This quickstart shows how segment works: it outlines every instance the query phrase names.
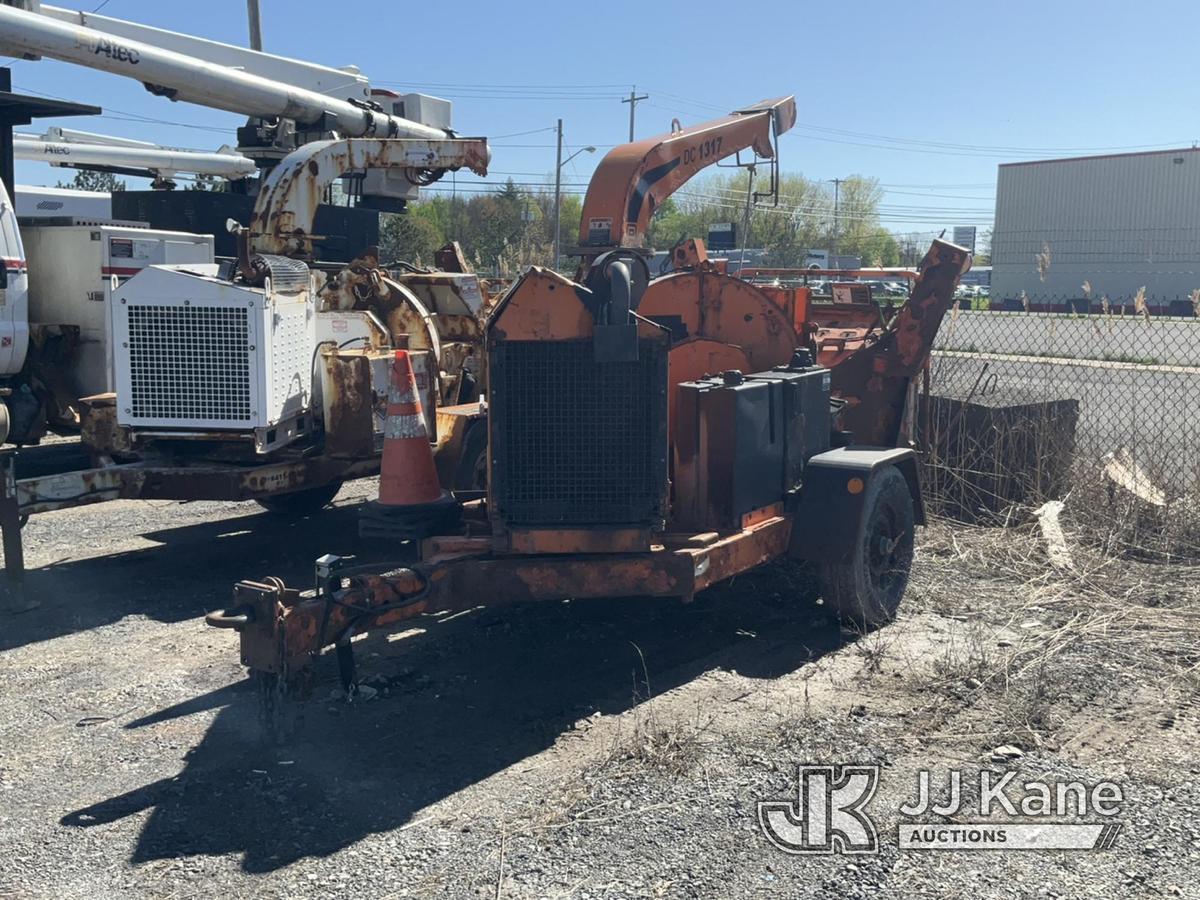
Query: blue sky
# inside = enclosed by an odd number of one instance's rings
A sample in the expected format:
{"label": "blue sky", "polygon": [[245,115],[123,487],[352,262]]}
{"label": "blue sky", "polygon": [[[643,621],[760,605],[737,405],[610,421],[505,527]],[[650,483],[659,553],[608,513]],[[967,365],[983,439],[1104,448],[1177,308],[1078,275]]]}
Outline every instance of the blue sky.
{"label": "blue sky", "polygon": [[[494,180],[544,181],[554,167],[553,121],[562,116],[571,149],[591,144],[604,148],[627,139],[628,105],[618,102],[634,86],[651,97],[637,109],[638,138],[667,130],[673,117],[694,123],[762,98],[790,93],[797,96],[800,124],[782,142],[783,168],[819,180],[858,174],[876,176],[885,187],[883,223],[902,233],[991,221],[997,163],[1022,159],[1186,146],[1200,139],[1200,80],[1194,48],[1200,5],[1186,0],[1154,0],[1121,6],[1074,0],[962,4],[828,3],[764,0],[751,4],[709,3],[512,4],[467,2],[440,7],[347,0],[334,5],[314,0],[261,0],[265,49],[330,65],[357,64],[376,86],[422,91],[453,99],[456,128],[492,138]],[[50,61],[13,63],[15,88],[101,105],[107,119],[44,121],[179,146],[211,149],[230,142],[241,117],[155,98],[134,81]],[[244,0],[166,3],[159,0],[108,0],[102,13],[239,44],[246,41]],[[18,182],[50,185],[71,173],[22,162]],[[581,154],[565,171],[566,180],[582,189],[599,155]]]}

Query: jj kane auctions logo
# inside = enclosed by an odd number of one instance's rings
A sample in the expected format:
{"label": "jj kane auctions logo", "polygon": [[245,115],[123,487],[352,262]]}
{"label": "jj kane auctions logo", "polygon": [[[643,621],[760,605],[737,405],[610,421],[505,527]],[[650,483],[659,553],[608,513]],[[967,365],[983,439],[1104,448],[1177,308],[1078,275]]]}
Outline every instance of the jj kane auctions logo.
{"label": "jj kane auctions logo", "polygon": [[[950,769],[940,793],[928,770],[918,772],[916,796],[899,806],[898,846],[903,850],[976,849],[1110,849],[1122,826],[1116,821],[1081,822],[1088,815],[1110,820],[1119,813],[1124,796],[1119,785],[1105,780],[1090,786],[1078,781],[1057,782],[1033,780],[1018,783],[1016,771],[1001,775],[985,770],[978,773],[977,790],[967,792],[963,772]],[[879,786],[880,767],[865,765],[802,765],[798,767],[797,798],[758,802],[758,815],[761,828],[770,842],[783,852],[795,854],[871,854],[879,851],[879,832],[867,809]]]}

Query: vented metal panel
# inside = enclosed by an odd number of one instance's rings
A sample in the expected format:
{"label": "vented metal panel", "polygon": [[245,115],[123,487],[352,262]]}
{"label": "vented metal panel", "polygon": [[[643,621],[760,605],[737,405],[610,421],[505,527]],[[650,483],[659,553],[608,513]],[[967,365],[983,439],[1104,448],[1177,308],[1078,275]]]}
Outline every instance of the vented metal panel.
{"label": "vented metal panel", "polygon": [[511,525],[652,525],[662,518],[661,504],[666,482],[666,450],[667,369],[665,344],[642,339],[637,363],[599,363],[594,360],[592,341],[500,341],[490,350],[490,416],[492,423],[492,488],[499,514]]}
{"label": "vented metal panel", "polygon": [[270,390],[271,394],[270,408],[288,414],[297,413],[308,404],[311,379],[302,376],[311,368],[313,356],[313,343],[308,323],[309,310],[306,304],[294,303],[276,305],[271,345],[272,357]]}
{"label": "vented metal panel", "polygon": [[153,419],[250,421],[252,412],[250,404],[251,378],[249,344],[251,310],[244,306],[178,306],[138,304],[127,307],[130,390],[129,405],[134,418]]}

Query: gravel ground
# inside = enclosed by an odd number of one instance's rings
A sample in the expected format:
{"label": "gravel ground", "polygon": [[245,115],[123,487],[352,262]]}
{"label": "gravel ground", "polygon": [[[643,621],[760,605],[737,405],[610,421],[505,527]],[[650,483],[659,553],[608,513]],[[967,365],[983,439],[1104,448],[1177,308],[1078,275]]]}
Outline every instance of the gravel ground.
{"label": "gravel ground", "polygon": [[[346,703],[328,656],[293,740],[268,743],[231,634],[204,628],[202,613],[221,604],[235,579],[275,574],[306,584],[316,555],[357,552],[353,505],[373,488],[362,481],[343,490],[337,508],[306,520],[281,523],[248,504],[113,503],[36,517],[26,528],[30,573],[23,594],[42,606],[0,618],[0,897],[579,897],[1200,897],[1200,769],[1195,682],[1060,644],[1037,668],[1019,671],[1008,651],[1041,626],[1024,621],[1028,578],[970,562],[997,533],[941,529],[923,536],[909,603],[899,624],[856,640],[783,595],[778,578],[744,578],[684,606],[642,599],[511,607],[416,620],[406,632],[372,635],[355,646],[371,700]],[[912,794],[919,768],[1041,777],[1116,781],[1126,793],[1118,841],[1108,852],[899,852],[897,806]],[[879,792],[870,804],[882,837],[877,856],[795,856],[771,848],[757,825],[757,801],[795,797],[797,763],[870,763],[881,766]],[[942,566],[951,543],[979,580],[946,584]],[[1013,743],[1021,755],[995,763],[992,750]]]}

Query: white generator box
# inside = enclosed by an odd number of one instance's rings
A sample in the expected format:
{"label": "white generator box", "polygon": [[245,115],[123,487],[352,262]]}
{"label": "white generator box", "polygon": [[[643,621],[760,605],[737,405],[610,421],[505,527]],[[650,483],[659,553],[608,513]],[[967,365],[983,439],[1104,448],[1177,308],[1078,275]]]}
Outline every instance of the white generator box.
{"label": "white generator box", "polygon": [[64,188],[54,188],[38,186],[17,185],[15,203],[17,214],[21,219],[36,218],[81,217],[93,220],[112,220],[111,192],[86,191]]}
{"label": "white generator box", "polygon": [[80,342],[74,363],[65,380],[77,398],[114,390],[111,347],[109,340],[109,310],[116,287],[151,264],[197,264],[214,262],[213,236],[153,230],[131,226],[92,224],[26,224],[21,228],[29,269],[29,321],[32,326],[72,325],[80,329]]}
{"label": "white generator box", "polygon": [[190,272],[186,266],[151,266],[117,289],[112,307],[118,424],[149,433],[235,432],[252,436],[259,453],[282,447],[310,429],[316,317],[306,267],[302,281],[293,277],[286,290],[276,290],[269,279],[265,289],[231,283],[213,275]]}
{"label": "white generator box", "polygon": [[[391,91],[376,89],[372,91],[372,99],[383,107],[384,112],[426,125],[447,130],[451,129],[452,101],[419,93],[397,94]],[[416,202],[420,197],[419,186],[410,179],[404,170],[394,169],[369,169],[363,175],[361,190],[364,195]]]}

